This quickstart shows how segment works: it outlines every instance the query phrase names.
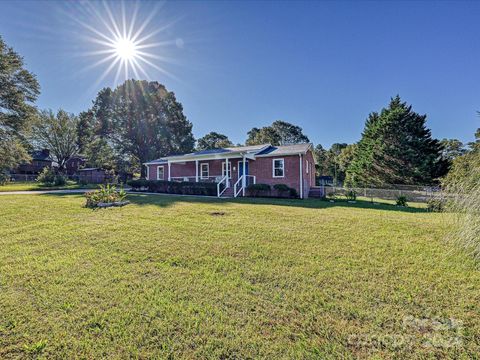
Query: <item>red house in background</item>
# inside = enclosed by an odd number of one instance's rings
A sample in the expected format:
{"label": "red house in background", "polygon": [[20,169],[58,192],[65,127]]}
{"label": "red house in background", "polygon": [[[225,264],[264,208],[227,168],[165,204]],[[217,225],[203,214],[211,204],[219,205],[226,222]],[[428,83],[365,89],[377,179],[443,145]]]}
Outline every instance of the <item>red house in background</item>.
{"label": "red house in background", "polygon": [[170,156],[150,161],[144,164],[147,169],[147,179],[152,180],[186,181],[195,182],[214,182],[218,184],[218,196],[245,196],[245,190],[248,185],[258,183],[273,185],[278,184],[284,184],[296,190],[301,198],[307,198],[310,190],[315,184],[315,165],[311,144],[301,144],[281,146],[273,146],[269,144],[262,145],[233,147],[201,151],[187,154]]}

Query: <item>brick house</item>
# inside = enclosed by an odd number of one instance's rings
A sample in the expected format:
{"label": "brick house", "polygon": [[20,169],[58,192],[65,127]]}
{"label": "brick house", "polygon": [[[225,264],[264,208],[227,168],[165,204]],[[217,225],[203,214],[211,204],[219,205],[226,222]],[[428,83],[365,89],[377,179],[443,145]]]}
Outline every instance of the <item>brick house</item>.
{"label": "brick house", "polygon": [[301,198],[307,198],[310,190],[315,184],[315,165],[311,144],[300,144],[281,146],[273,146],[269,144],[233,147],[201,151],[187,154],[170,156],[150,161],[144,164],[147,169],[146,179],[157,180],[202,182],[214,182],[218,184],[218,196],[245,196],[245,188],[252,183],[260,183],[272,185],[279,184],[284,184],[296,190]]}
{"label": "brick house", "polygon": [[34,151],[30,153],[31,161],[20,164],[13,172],[14,174],[37,175],[45,168],[49,168],[53,166],[53,161],[51,157],[48,149],[44,149],[42,150]]}

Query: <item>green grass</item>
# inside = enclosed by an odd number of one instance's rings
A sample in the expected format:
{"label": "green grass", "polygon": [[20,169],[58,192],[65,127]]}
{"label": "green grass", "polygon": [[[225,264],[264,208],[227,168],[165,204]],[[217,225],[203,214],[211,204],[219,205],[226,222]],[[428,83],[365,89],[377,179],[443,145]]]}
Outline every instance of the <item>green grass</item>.
{"label": "green grass", "polygon": [[9,183],[5,185],[0,185],[0,192],[21,191],[31,191],[48,190],[71,189],[97,188],[99,184],[88,184],[84,185],[69,181],[66,185],[58,186],[46,186],[40,183],[36,182],[17,182]]}
{"label": "green grass", "polygon": [[452,251],[443,241],[449,223],[447,215],[428,213],[420,208],[401,209],[387,205],[332,203],[318,201],[258,200],[228,201],[182,197],[130,195],[131,204],[122,208],[91,210],[83,207],[84,199],[78,195],[3,195],[0,201],[0,358],[201,358],[224,359],[268,358],[272,359],[345,358],[475,358],[480,352],[480,276],[473,261],[461,253]]}

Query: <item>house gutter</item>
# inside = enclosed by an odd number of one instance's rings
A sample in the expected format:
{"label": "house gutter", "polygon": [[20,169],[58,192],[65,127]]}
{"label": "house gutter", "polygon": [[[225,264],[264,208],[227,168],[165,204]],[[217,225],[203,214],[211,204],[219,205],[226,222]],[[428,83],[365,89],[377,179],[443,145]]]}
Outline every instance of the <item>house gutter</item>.
{"label": "house gutter", "polygon": [[303,159],[302,154],[299,154],[299,161],[300,181],[300,198],[303,199]]}

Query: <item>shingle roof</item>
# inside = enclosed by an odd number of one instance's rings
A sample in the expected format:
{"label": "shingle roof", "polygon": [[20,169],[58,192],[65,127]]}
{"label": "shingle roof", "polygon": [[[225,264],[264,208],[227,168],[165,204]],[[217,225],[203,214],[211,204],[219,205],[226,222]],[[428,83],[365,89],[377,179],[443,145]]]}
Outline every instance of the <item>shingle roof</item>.
{"label": "shingle roof", "polygon": [[224,148],[203,150],[186,154],[180,154],[158,159],[147,162],[146,164],[157,164],[166,163],[168,159],[173,158],[176,160],[183,158],[183,157],[188,158],[199,156],[208,155],[249,152],[255,154],[255,156],[274,156],[304,153],[308,150],[311,144],[299,144],[279,146],[272,146],[269,144],[262,144],[258,145],[232,147]]}
{"label": "shingle roof", "polygon": [[295,154],[304,153],[308,150],[311,145],[312,144],[305,143],[307,144],[297,144],[289,145],[275,146],[271,146],[264,150],[256,154],[256,156],[275,156]]}

